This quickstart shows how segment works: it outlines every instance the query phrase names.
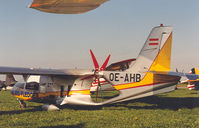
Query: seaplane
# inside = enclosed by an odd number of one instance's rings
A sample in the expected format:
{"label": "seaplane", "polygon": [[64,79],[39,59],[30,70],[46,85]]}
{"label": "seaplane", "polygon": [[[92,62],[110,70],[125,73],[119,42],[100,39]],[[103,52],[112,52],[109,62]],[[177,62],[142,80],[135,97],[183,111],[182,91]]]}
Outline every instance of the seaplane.
{"label": "seaplane", "polygon": [[[171,56],[172,42],[172,27],[161,25],[153,28],[142,48],[137,58],[132,63],[128,63],[127,67],[120,70],[112,70],[106,67],[110,58],[110,54],[100,68],[96,58],[91,49],[90,52],[91,56],[95,69],[44,69],[30,68],[8,67],[0,67],[0,74],[22,75],[25,82],[17,82],[13,87],[11,91],[12,95],[19,99],[21,105],[25,106],[25,101],[45,103],[42,107],[45,110],[59,110],[60,105],[74,105],[97,106],[101,106],[107,104],[113,104],[117,103],[154,95],[169,92],[175,90],[176,86],[181,78],[182,76],[186,77],[190,80],[194,80],[198,79],[198,75],[194,74],[175,72],[170,71]],[[92,84],[96,79],[99,81],[101,77],[107,82],[120,93],[114,97],[107,100],[99,102],[92,99],[90,89]],[[98,82],[98,86],[100,86],[100,81]]]}
{"label": "seaplane", "polygon": [[30,6],[29,4],[29,7],[43,12],[53,13],[60,14],[78,14],[87,12],[97,8],[104,3],[108,1],[109,0],[34,0]]}

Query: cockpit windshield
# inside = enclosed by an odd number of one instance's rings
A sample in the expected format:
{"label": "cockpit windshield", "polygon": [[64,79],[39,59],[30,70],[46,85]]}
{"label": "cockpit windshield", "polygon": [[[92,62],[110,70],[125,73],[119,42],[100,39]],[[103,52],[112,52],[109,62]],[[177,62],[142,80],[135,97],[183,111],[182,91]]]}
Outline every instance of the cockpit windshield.
{"label": "cockpit windshield", "polygon": [[113,63],[106,68],[106,71],[123,71],[129,68],[129,65],[133,63],[133,61],[134,63],[136,59],[128,59],[130,60],[126,60],[115,63]]}
{"label": "cockpit windshield", "polygon": [[14,86],[18,88],[24,89],[25,85],[25,83],[21,83],[17,82]]}

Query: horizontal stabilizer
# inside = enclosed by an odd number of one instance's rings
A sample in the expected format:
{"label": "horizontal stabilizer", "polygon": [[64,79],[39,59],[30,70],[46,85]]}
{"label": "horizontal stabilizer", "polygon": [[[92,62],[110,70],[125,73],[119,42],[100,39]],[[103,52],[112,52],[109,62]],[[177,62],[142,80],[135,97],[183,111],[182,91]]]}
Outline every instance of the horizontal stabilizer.
{"label": "horizontal stabilizer", "polygon": [[175,72],[167,71],[169,72],[165,71],[148,71],[151,73],[161,75],[169,75],[182,77],[186,77],[190,80],[197,80],[199,77],[199,75],[186,73],[176,72]]}

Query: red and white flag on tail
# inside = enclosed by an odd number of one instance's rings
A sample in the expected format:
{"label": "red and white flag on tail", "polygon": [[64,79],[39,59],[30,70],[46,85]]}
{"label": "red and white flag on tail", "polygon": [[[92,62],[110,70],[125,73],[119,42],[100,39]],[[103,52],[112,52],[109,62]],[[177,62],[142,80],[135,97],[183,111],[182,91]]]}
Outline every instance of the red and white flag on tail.
{"label": "red and white flag on tail", "polygon": [[159,39],[157,38],[150,38],[149,41],[149,45],[151,46],[160,44],[159,43]]}

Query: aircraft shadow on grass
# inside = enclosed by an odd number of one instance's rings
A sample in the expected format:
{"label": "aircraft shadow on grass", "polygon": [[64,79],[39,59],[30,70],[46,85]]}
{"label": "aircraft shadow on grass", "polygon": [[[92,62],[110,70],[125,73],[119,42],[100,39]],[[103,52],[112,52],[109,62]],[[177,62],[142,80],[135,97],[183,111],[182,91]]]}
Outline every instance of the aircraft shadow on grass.
{"label": "aircraft shadow on grass", "polygon": [[[0,111],[0,115],[13,114],[19,114],[27,112],[31,112],[42,111],[41,107],[39,106],[28,106],[31,107],[31,109],[19,110],[5,111]],[[33,107],[34,108],[32,108],[32,107]]]}
{"label": "aircraft shadow on grass", "polygon": [[54,126],[50,126],[38,127],[41,128],[81,128],[85,126],[85,124],[83,123],[79,123],[81,124],[73,125],[62,125]]}
{"label": "aircraft shadow on grass", "polygon": [[[128,101],[120,103],[113,104],[109,104],[102,106],[82,106],[68,105],[62,106],[64,110],[64,108],[76,110],[101,110],[103,106],[104,107],[109,107],[111,108],[107,110],[115,109],[119,110],[121,106],[121,109],[127,108],[130,109],[164,109],[177,110],[181,108],[186,108],[191,109],[199,107],[199,97],[167,97],[153,96],[149,96],[151,97],[147,97],[130,101]],[[139,105],[139,103],[144,103],[146,104]]]}
{"label": "aircraft shadow on grass", "polygon": [[[199,107],[199,97],[182,97],[184,98],[178,97],[164,97],[156,96],[152,96],[150,97],[149,97],[138,99],[135,100],[122,103],[114,104],[115,107],[124,107],[130,109],[164,109],[177,110],[181,108],[186,108],[191,109]],[[145,103],[147,104],[145,105],[142,105],[136,104],[136,102]],[[130,107],[129,104],[132,104]],[[146,105],[148,104],[150,104],[151,105]]]}
{"label": "aircraft shadow on grass", "polygon": [[[126,109],[164,109],[177,110],[181,108],[186,108],[190,109],[197,108],[199,107],[199,97],[183,97],[185,98],[177,97],[165,97],[155,96],[151,96],[149,97],[143,98],[125,102],[122,103],[112,104],[101,106],[82,106],[70,105],[66,105],[60,106],[61,109],[65,109],[80,110],[102,110],[102,107],[107,107],[108,110],[115,110],[113,109],[121,110],[128,108]],[[30,107],[31,109],[20,110],[6,111],[0,111],[0,115],[11,114],[20,114],[26,112],[31,112],[42,111],[41,106],[28,106],[28,108]],[[146,104],[139,105],[139,103],[144,103]],[[111,108],[108,108],[109,107]]]}

